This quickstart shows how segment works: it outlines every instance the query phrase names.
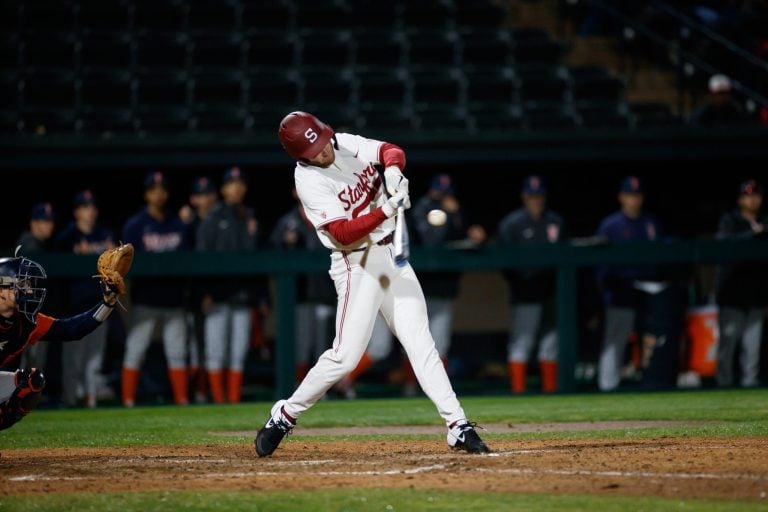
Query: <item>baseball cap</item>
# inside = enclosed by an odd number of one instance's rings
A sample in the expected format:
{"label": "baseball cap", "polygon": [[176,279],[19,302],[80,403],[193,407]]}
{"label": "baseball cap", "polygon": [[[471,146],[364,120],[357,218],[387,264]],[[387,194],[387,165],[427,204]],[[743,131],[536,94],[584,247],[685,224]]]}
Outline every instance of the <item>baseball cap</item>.
{"label": "baseball cap", "polygon": [[729,78],[725,75],[721,74],[716,74],[711,76],[708,83],[708,88],[711,94],[712,93],[729,92],[731,89],[731,82]]}
{"label": "baseball cap", "polygon": [[446,194],[453,193],[452,179],[449,175],[445,174],[439,174],[434,176],[431,181],[430,189],[438,192]]}
{"label": "baseball cap", "polygon": [[526,176],[523,180],[522,189],[522,193],[525,195],[546,195],[546,188],[544,183],[541,177],[537,175]]}
{"label": "baseball cap", "polygon": [[644,194],[644,189],[643,184],[639,178],[635,176],[628,176],[623,179],[620,187],[619,192],[623,193],[638,194]]}
{"label": "baseball cap", "polygon": [[221,182],[225,184],[231,181],[238,180],[244,182],[246,181],[245,176],[241,169],[236,166],[234,166],[227,169],[224,174]]}
{"label": "baseball cap", "polygon": [[51,203],[47,202],[39,202],[32,207],[30,214],[30,219],[35,220],[55,220],[55,215]]}
{"label": "baseball cap", "polygon": [[154,171],[147,174],[144,181],[144,189],[147,190],[153,187],[158,185],[163,187],[167,189],[167,179],[164,173],[158,171]]}
{"label": "baseball cap", "polygon": [[211,179],[205,176],[201,176],[194,179],[192,186],[192,194],[203,194],[214,193],[216,190],[214,185]]}
{"label": "baseball cap", "polygon": [[90,204],[95,205],[96,201],[94,196],[91,190],[87,189],[79,192],[75,195],[73,203],[74,207],[76,208],[80,206]]}
{"label": "baseball cap", "polygon": [[762,188],[758,182],[754,179],[750,179],[742,182],[739,186],[739,195],[745,195],[762,194]]}

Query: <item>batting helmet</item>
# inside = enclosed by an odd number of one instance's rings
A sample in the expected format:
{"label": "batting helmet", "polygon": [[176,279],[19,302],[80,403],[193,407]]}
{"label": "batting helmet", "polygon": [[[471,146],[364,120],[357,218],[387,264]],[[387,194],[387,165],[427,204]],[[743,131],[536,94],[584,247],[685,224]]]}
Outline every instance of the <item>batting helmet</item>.
{"label": "batting helmet", "polygon": [[12,288],[15,294],[17,307],[20,312],[25,315],[27,319],[34,323],[36,322],[35,316],[42,306],[46,293],[46,288],[42,286],[42,282],[46,278],[46,274],[41,265],[25,257],[0,258],[0,287]]}
{"label": "batting helmet", "polygon": [[333,129],[328,125],[322,122],[311,114],[300,111],[296,111],[287,115],[280,123],[278,134],[281,144],[287,153],[296,160],[310,160],[320,153],[334,135]]}

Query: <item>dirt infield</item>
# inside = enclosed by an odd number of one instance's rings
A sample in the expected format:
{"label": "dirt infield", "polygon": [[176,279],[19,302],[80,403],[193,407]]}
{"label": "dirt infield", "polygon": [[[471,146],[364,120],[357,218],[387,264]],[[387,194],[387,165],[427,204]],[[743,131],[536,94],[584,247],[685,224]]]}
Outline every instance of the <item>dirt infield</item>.
{"label": "dirt infield", "polygon": [[[74,492],[122,492],[184,490],[306,490],[342,488],[412,488],[478,491],[617,495],[768,500],[768,443],[762,438],[714,439],[690,438],[631,439],[605,441],[583,440],[526,441],[494,439],[492,432],[485,435],[494,453],[480,456],[448,450],[441,428],[433,440],[358,440],[345,428],[346,440],[309,441],[298,435],[289,437],[271,458],[258,459],[251,444],[153,447],[4,450],[0,455],[0,496]],[[301,429],[301,433],[317,435],[329,434],[322,430]],[[593,431],[601,425],[590,424]]]}

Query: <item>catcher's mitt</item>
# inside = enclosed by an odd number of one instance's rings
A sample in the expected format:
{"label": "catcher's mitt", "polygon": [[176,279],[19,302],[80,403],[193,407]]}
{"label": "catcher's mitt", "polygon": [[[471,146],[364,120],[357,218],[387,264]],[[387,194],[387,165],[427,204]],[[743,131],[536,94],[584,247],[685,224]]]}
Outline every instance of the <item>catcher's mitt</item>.
{"label": "catcher's mitt", "polygon": [[121,244],[116,248],[105,250],[99,257],[97,263],[97,269],[98,273],[95,277],[99,278],[104,289],[122,296],[126,290],[124,279],[131,267],[134,256],[134,248],[131,243],[125,244]]}

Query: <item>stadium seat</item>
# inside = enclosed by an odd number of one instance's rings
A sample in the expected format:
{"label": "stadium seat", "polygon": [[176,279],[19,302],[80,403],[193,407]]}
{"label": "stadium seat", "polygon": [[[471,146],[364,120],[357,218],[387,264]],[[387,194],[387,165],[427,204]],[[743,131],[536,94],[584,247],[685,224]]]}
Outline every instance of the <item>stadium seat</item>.
{"label": "stadium seat", "polygon": [[375,29],[385,29],[390,30],[394,28],[399,20],[398,4],[395,2],[383,2],[380,0],[348,0],[348,4],[350,8],[350,17],[353,21],[354,26]]}
{"label": "stadium seat", "polygon": [[224,108],[233,109],[242,109],[245,104],[247,85],[241,72],[237,68],[225,73],[209,71],[199,72],[195,74],[191,82],[192,94],[192,103],[196,108],[207,110]]}
{"label": "stadium seat", "polygon": [[593,101],[612,102],[617,102],[623,99],[624,87],[623,81],[609,74],[607,70],[598,66],[578,66],[569,68],[569,72],[571,79],[571,91],[575,102]]}
{"label": "stadium seat", "polygon": [[331,30],[302,30],[300,40],[301,68],[325,68],[336,69],[350,67],[352,60],[352,45],[349,31]]}
{"label": "stadium seat", "polygon": [[303,93],[303,99],[305,102],[321,104],[328,103],[339,105],[349,104],[354,97],[354,84],[350,75],[346,73],[335,72],[331,71],[317,71],[309,73],[302,73]]}
{"label": "stadium seat", "polygon": [[389,72],[365,72],[358,74],[358,101],[359,105],[369,107],[373,105],[392,106],[400,107],[406,104],[409,98],[409,82],[406,76],[402,74]]}
{"label": "stadium seat", "polygon": [[81,39],[80,58],[80,63],[82,70],[87,71],[98,69],[111,68],[121,70],[130,70],[133,65],[133,40],[127,32],[116,32],[112,34],[100,33],[84,35]]}
{"label": "stadium seat", "polygon": [[273,31],[284,32],[292,27],[292,10],[290,5],[284,1],[276,0],[243,0],[242,5],[242,29],[246,32],[250,34],[256,33],[264,30]]}
{"label": "stadium seat", "polygon": [[480,104],[470,105],[469,115],[473,118],[475,128],[478,133],[489,132],[495,132],[511,130],[519,130],[524,128],[524,123],[519,111],[511,107],[509,103],[484,103]]}
{"label": "stadium seat", "polygon": [[232,34],[238,32],[238,11],[239,7],[238,3],[232,0],[194,0],[189,3],[187,19],[187,30],[193,34],[214,32],[215,33],[227,33]]}
{"label": "stadium seat", "polygon": [[516,66],[515,69],[520,81],[520,93],[521,101],[528,102],[545,102],[560,103],[566,100],[565,96],[567,88],[567,82],[561,67],[548,65],[528,65],[526,66]]}
{"label": "stadium seat", "polygon": [[453,14],[450,4],[442,0],[421,0],[415,1],[402,2],[402,11],[400,17],[402,26],[407,29],[437,29],[444,30],[450,28],[453,23]]}
{"label": "stadium seat", "polygon": [[181,134],[191,128],[191,116],[188,110],[184,108],[178,108],[159,106],[153,106],[151,107],[140,107],[137,113],[136,118],[137,130],[139,134],[143,136],[155,134]]}
{"label": "stadium seat", "polygon": [[681,118],[673,113],[669,105],[663,103],[651,102],[636,102],[629,105],[635,128],[655,127],[678,126],[682,124]]}
{"label": "stadium seat", "polygon": [[76,41],[72,33],[56,32],[44,33],[38,32],[33,35],[29,34],[25,36],[22,46],[22,60],[24,69],[28,71],[60,71],[64,72],[74,70],[76,62]]}
{"label": "stadium seat", "polygon": [[26,1],[21,4],[21,15],[23,31],[26,33],[47,32],[70,32],[74,30],[75,26],[75,7],[73,2],[69,0],[48,0],[44,1]]}
{"label": "stadium seat", "polygon": [[77,24],[80,32],[86,34],[106,34],[125,31],[129,29],[131,16],[130,11],[131,3],[127,1],[121,0],[103,1],[105,0],[79,0],[79,7],[77,15]]}
{"label": "stadium seat", "polygon": [[331,125],[336,132],[354,132],[358,129],[360,120],[358,118],[356,110],[345,104],[313,104],[309,103],[307,109],[323,121]]}
{"label": "stadium seat", "polygon": [[380,104],[364,105],[360,112],[361,124],[367,135],[374,138],[383,137],[388,134],[414,130],[416,126],[416,119],[409,110]]}
{"label": "stadium seat", "polygon": [[16,110],[7,110],[0,108],[0,132],[4,135],[13,135],[19,133],[21,126],[21,120]]}
{"label": "stadium seat", "polygon": [[419,68],[435,67],[440,68],[456,66],[459,62],[457,45],[453,32],[426,30],[420,30],[418,31],[409,33],[407,38],[408,46],[408,64],[412,69]]}
{"label": "stadium seat", "polygon": [[84,134],[91,135],[95,135],[104,138],[133,133],[136,129],[133,116],[130,110],[110,108],[91,108],[81,111],[78,121],[78,131]]}
{"label": "stadium seat", "polygon": [[412,73],[413,89],[413,103],[415,108],[423,108],[427,105],[441,105],[460,106],[463,100],[464,83],[462,77],[458,74],[446,70],[438,73],[434,72],[416,73]]}
{"label": "stadium seat", "polygon": [[299,82],[298,78],[295,74],[286,72],[267,72],[253,73],[249,75],[249,104],[251,109],[255,109],[278,105],[297,105],[299,102]]}
{"label": "stadium seat", "polygon": [[560,62],[564,52],[563,48],[558,42],[546,40],[537,40],[516,40],[513,46],[513,51],[514,59],[517,64],[556,64]]}
{"label": "stadium seat", "polygon": [[158,72],[143,73],[137,76],[136,89],[136,101],[138,106],[152,108],[157,106],[174,107],[179,108],[188,106],[189,96],[189,90],[187,77],[182,73],[172,71],[166,72]]}
{"label": "stadium seat", "polygon": [[501,67],[509,67],[512,63],[512,52],[511,39],[507,30],[477,30],[473,29],[461,31],[462,50],[461,54],[463,67],[476,69],[485,68],[495,69]]}
{"label": "stadium seat", "polygon": [[193,40],[190,48],[192,66],[195,71],[208,71],[224,69],[242,69],[245,62],[245,46],[241,37],[237,34],[197,35]]}
{"label": "stadium seat", "polygon": [[503,25],[507,15],[507,10],[498,3],[485,0],[454,0],[455,8],[455,24],[459,27],[468,27],[481,29],[499,27]]}
{"label": "stadium seat", "polygon": [[85,74],[81,77],[80,92],[80,103],[83,109],[108,107],[120,109],[130,109],[133,105],[133,99],[134,83],[128,71],[118,71],[107,72],[96,71]]}
{"label": "stadium seat", "polygon": [[186,22],[186,16],[187,4],[180,1],[174,0],[134,0],[133,29],[138,33],[165,32],[169,33],[184,30]]}
{"label": "stadium seat", "polygon": [[441,133],[450,132],[469,133],[472,127],[470,120],[464,111],[459,108],[453,107],[433,106],[431,105],[418,108],[415,112],[417,118],[416,125],[418,130],[430,133]]}
{"label": "stadium seat", "polygon": [[[282,119],[289,113],[297,109],[298,105],[294,103],[293,104],[275,105],[269,105],[251,110],[250,114],[252,118],[252,130],[256,133],[269,133],[273,137]],[[329,118],[328,123],[332,122]]]}
{"label": "stadium seat", "polygon": [[494,70],[488,69],[488,70],[468,72],[466,75],[467,99],[469,105],[481,105],[488,102],[510,106],[516,101],[517,83],[514,75],[507,67]]}
{"label": "stadium seat", "polygon": [[590,129],[629,129],[631,122],[626,111],[621,104],[596,102],[598,103],[583,103],[577,106],[576,111],[580,121],[580,126]]}
{"label": "stadium seat", "polygon": [[76,84],[74,74],[70,72],[52,72],[39,71],[32,73],[25,73],[22,82],[22,102],[23,108],[33,110],[47,108],[53,108],[74,109],[76,104]]}
{"label": "stadium seat", "polygon": [[136,39],[136,69],[141,72],[154,71],[164,71],[170,69],[186,69],[189,64],[189,41],[183,34],[170,33],[166,34],[144,34]]}
{"label": "stadium seat", "polygon": [[218,106],[211,108],[200,108],[196,106],[192,116],[191,125],[194,130],[201,133],[210,133],[214,134],[223,133],[230,133],[234,134],[244,132],[252,123],[246,110],[242,108]]}
{"label": "stadium seat", "polygon": [[350,11],[344,3],[336,0],[313,0],[309,2],[305,1],[300,1],[295,3],[295,27],[300,30],[305,29],[349,29],[354,24],[350,18]]}
{"label": "stadium seat", "polygon": [[578,126],[578,121],[570,109],[561,104],[543,103],[528,103],[524,105],[524,113],[525,123],[528,128],[532,130],[565,130],[572,129]]}
{"label": "stadium seat", "polygon": [[21,113],[23,129],[25,133],[41,136],[56,134],[63,134],[74,133],[77,119],[74,109],[36,108],[24,108]]}
{"label": "stadium seat", "polygon": [[298,51],[297,40],[294,36],[274,31],[260,31],[248,37],[247,63],[250,71],[265,70],[289,70],[298,64]]}
{"label": "stadium seat", "polygon": [[19,37],[14,34],[8,33],[0,33],[0,71],[16,71],[20,68],[21,60],[20,42]]}
{"label": "stadium seat", "polygon": [[402,35],[398,32],[393,32],[389,30],[371,30],[356,31],[355,36],[355,66],[361,70],[394,69],[404,64],[404,41]]}

